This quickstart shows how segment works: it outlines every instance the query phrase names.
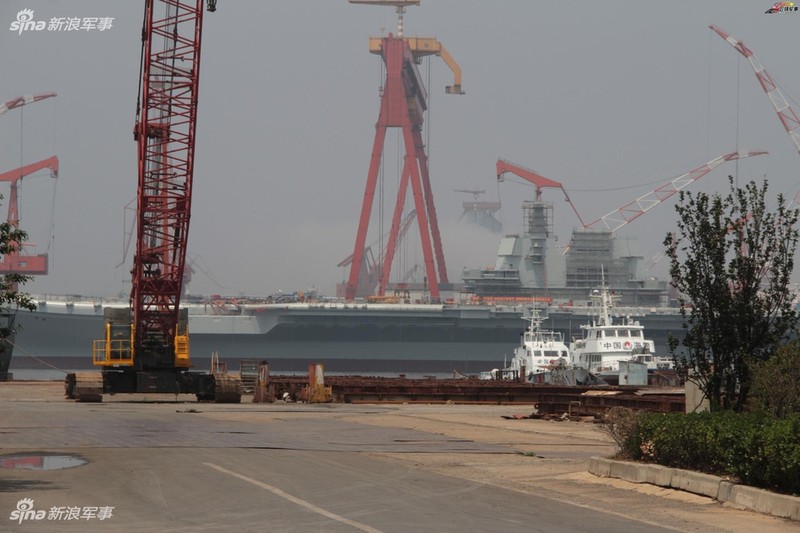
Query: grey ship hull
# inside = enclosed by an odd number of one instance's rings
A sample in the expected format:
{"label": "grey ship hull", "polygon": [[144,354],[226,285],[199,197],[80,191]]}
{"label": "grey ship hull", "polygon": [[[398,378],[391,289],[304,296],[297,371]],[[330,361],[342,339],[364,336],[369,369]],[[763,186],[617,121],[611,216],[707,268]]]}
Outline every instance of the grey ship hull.
{"label": "grey ship hull", "polygon": [[[324,304],[288,304],[248,305],[229,310],[230,314],[213,314],[209,308],[190,306],[189,322],[190,348],[193,360],[207,358],[216,351],[222,359],[256,358],[268,360],[275,371],[299,371],[307,369],[307,363],[323,363],[329,371],[340,372],[452,372],[474,373],[501,366],[505,357],[510,359],[525,325],[523,308],[467,305],[380,305],[328,303]],[[32,313],[20,312],[16,320],[21,327],[15,343],[20,352],[41,357],[84,357],[90,362],[92,340],[102,336],[102,303],[40,301],[38,310]],[[680,315],[649,312],[639,318],[662,354],[669,333],[680,334]],[[548,328],[563,332],[567,339],[580,334],[580,325],[588,322],[587,313],[571,310],[552,310],[546,323]]]}

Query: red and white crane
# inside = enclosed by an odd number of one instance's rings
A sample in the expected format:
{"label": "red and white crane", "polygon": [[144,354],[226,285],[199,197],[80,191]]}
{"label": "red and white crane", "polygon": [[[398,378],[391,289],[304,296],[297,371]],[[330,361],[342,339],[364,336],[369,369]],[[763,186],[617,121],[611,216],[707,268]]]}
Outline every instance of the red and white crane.
{"label": "red and white crane", "polygon": [[737,151],[720,156],[678,177],[648,193],[597,219],[584,225],[584,229],[607,229],[613,233],[672,196],[682,189],[706,175],[718,166],[725,162],[755,156],[768,154],[766,151]]}
{"label": "red and white crane", "polygon": [[[777,84],[766,70],[752,51],[742,42],[732,37],[714,24],[708,27],[720,36],[749,61],[764,92],[769,98],[780,121],[799,153],[800,153],[800,118],[790,105]],[[800,190],[792,198],[789,206],[800,202]]]}
{"label": "red and white crane", "polygon": [[53,92],[45,93],[30,95],[19,96],[0,105],[0,117],[10,110],[29,104],[43,100],[48,98],[57,96],[57,94]]}
{"label": "red and white crane", "polygon": [[762,88],[769,98],[781,123],[798,151],[800,153],[800,119],[788,102],[777,84],[766,70],[752,51],[742,42],[735,39],[715,25],[710,25],[709,28],[719,35],[748,60],[751,65]]}

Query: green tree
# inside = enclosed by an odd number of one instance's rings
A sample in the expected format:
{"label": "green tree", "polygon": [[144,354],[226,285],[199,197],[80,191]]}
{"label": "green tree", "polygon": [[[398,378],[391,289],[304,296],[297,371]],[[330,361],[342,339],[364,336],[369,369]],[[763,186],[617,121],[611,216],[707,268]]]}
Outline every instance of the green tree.
{"label": "green tree", "polygon": [[735,187],[730,176],[730,193],[724,198],[719,195],[681,193],[676,209],[679,216],[677,234],[668,234],[664,242],[670,262],[671,283],[678,291],[685,335],[681,342],[671,336],[668,347],[679,369],[706,394],[713,410],[729,408],[739,411],[743,409],[751,387],[751,373],[754,363],[767,360],[794,330],[797,317],[792,305],[793,296],[789,286],[798,239],[798,210],[787,206],[782,195],[778,195],[776,211],[768,211],[765,199],[768,187],[766,179],[760,187],[753,180],[743,188]]}
{"label": "green tree", "polygon": [[[33,278],[23,274],[11,272],[0,276],[0,318],[0,352],[5,350],[5,340],[16,330],[15,326],[5,319],[17,309],[35,310],[36,306],[28,293],[19,292],[19,287]],[[4,257],[19,251],[28,237],[26,232],[7,222],[1,222],[0,227],[0,256]],[[0,195],[0,201],[4,197]]]}

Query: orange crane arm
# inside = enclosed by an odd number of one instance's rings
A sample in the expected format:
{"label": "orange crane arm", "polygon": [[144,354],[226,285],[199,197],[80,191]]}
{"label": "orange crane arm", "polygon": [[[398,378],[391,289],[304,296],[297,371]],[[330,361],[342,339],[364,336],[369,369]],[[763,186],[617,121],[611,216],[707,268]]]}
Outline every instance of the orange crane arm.
{"label": "orange crane arm", "polygon": [[[454,82],[452,86],[446,86],[446,93],[462,95],[466,93],[462,90],[462,75],[460,66],[444,47],[436,38],[418,37],[408,37],[406,39],[416,61],[426,56],[433,55],[439,56],[451,70],[454,76]],[[382,37],[369,37],[369,49],[371,53],[380,55],[382,52]]]}
{"label": "orange crane arm", "polygon": [[534,171],[530,169],[503,159],[498,159],[496,166],[498,181],[503,181],[505,173],[511,173],[528,181],[535,185],[536,189],[536,201],[541,201],[542,188],[560,188],[564,194],[566,200],[572,208],[582,225],[585,225],[575,206],[570,199],[562,184],[542,176]]}
{"label": "orange crane arm", "polygon": [[52,178],[58,176],[59,159],[55,156],[52,157],[0,174],[0,181],[5,182],[15,182],[26,176],[43,169],[50,169]]}

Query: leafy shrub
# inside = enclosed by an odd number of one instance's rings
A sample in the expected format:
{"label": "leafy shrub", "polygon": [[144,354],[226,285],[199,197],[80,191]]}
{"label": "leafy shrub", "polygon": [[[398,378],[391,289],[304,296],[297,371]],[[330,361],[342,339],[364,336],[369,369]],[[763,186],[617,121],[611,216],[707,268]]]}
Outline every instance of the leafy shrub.
{"label": "leafy shrub", "polygon": [[638,414],[630,408],[620,406],[616,406],[607,410],[603,418],[600,428],[612,438],[618,447],[618,457],[628,458],[632,457],[625,447],[626,444],[637,425]]}
{"label": "leafy shrub", "polygon": [[626,456],[636,460],[656,463],[661,465],[735,477],[745,484],[790,493],[800,493],[800,414],[778,419],[755,413],[741,414],[730,412],[671,414],[640,414],[621,447]]}

